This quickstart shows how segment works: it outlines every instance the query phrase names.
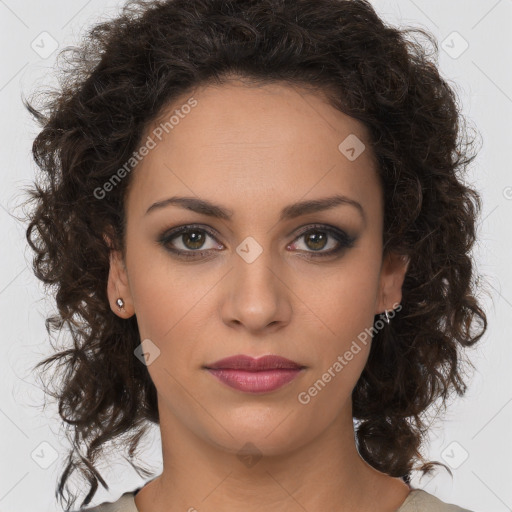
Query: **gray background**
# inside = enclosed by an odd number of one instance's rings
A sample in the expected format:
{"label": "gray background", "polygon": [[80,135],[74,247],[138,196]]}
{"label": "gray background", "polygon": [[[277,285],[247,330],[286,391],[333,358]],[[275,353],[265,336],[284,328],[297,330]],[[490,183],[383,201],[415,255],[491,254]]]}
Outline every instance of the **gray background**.
{"label": "gray background", "polygon": [[[508,322],[512,314],[512,285],[510,229],[512,210],[512,177],[509,164],[511,142],[512,80],[511,72],[512,0],[373,0],[376,9],[388,22],[426,28],[434,34],[440,45],[439,63],[442,73],[455,87],[467,116],[478,128],[483,138],[483,146],[471,169],[470,180],[482,193],[484,206],[479,227],[479,243],[473,252],[481,273],[487,277],[491,298],[483,297],[489,320],[489,329],[483,341],[469,354],[476,367],[467,396],[454,400],[445,417],[433,423],[430,441],[422,450],[426,457],[444,462],[452,467],[453,479],[443,470],[420,480],[415,476],[413,483],[445,500],[476,511],[501,512],[512,510],[512,392],[510,328]],[[1,342],[0,374],[2,378],[0,405],[0,512],[61,511],[54,496],[55,485],[66,456],[67,444],[59,433],[60,423],[55,409],[42,410],[43,395],[30,370],[35,363],[51,352],[43,320],[55,308],[30,270],[32,254],[25,241],[24,226],[11,216],[20,200],[21,189],[33,179],[36,168],[29,151],[37,129],[20,102],[21,90],[27,95],[38,88],[57,84],[51,72],[58,49],[74,44],[85,27],[115,14],[123,3],[118,1],[72,1],[0,0],[0,41],[2,52],[0,76],[1,139],[2,143],[0,206],[1,252],[0,280]],[[111,486],[109,493],[100,489],[93,504],[117,499],[121,494],[144,483],[124,460],[120,458],[99,467]],[[159,431],[155,427],[144,443],[145,463],[160,472],[161,464]]]}

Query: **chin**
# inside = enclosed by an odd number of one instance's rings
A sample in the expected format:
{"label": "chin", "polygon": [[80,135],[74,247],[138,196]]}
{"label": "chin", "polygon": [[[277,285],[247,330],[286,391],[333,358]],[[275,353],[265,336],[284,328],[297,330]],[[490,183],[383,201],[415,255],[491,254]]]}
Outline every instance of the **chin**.
{"label": "chin", "polygon": [[274,413],[263,419],[257,419],[252,415],[246,414],[245,418],[234,421],[227,421],[226,417],[222,423],[225,430],[221,428],[209,433],[209,442],[213,443],[216,447],[229,453],[241,456],[245,454],[257,457],[266,456],[277,456],[284,455],[295,450],[305,443],[308,438],[314,439],[314,433],[302,430],[292,418],[293,415],[279,414]]}

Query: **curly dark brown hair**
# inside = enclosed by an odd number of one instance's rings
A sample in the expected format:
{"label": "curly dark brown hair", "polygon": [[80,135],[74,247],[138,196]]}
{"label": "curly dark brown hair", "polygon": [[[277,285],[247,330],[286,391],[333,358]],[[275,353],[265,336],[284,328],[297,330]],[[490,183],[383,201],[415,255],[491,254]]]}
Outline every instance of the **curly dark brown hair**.
{"label": "curly dark brown hair", "polygon": [[[42,128],[33,144],[33,156],[41,171],[28,193],[31,206],[26,237],[35,254],[33,262],[34,275],[54,291],[59,314],[46,318],[47,334],[69,328],[74,345],[39,362],[35,368],[59,362],[58,371],[51,374],[56,390],[47,386],[46,393],[58,400],[59,412],[73,445],[55,494],[62,499],[66,483],[76,468],[91,486],[81,506],[89,504],[100,484],[109,489],[94,464],[108,442],[127,434],[128,460],[133,467],[134,452],[150,423],[159,424],[156,389],[145,366],[133,354],[141,342],[136,317],[125,320],[112,313],[106,290],[110,251],[103,234],[110,234],[113,248],[125,251],[125,197],[131,179],[126,176],[100,200],[95,193],[131,158],[147,128],[175,98],[202,84],[221,83],[235,75],[263,83],[281,82],[325,92],[332,106],[367,125],[385,197],[383,252],[393,251],[409,256],[410,262],[403,286],[402,309],[391,324],[376,332],[366,367],[353,391],[353,415],[357,421],[356,438],[360,454],[373,468],[408,481],[410,470],[431,471],[434,463],[425,461],[419,450],[428,430],[427,413],[435,403],[445,406],[451,392],[461,395],[466,391],[464,349],[479,341],[487,328],[487,320],[476,293],[480,281],[471,254],[481,202],[479,194],[464,182],[464,172],[475,157],[474,145],[454,91],[437,70],[438,45],[431,34],[421,28],[395,28],[383,22],[366,0],[140,0],[127,3],[115,19],[97,24],[87,32],[80,46],[63,49],[67,65],[60,67],[60,89],[48,92],[41,106],[35,107],[34,98],[23,102]],[[67,501],[68,511],[76,498]]]}

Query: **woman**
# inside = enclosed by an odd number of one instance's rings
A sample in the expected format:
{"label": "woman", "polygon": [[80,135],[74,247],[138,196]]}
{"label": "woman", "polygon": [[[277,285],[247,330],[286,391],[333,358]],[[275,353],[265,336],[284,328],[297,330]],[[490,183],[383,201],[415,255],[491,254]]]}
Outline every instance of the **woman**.
{"label": "woman", "polygon": [[[48,319],[49,330],[70,327],[75,345],[39,363],[38,367],[59,361],[64,373],[55,397],[74,446],[56,492],[63,499],[66,482],[77,469],[91,485],[80,507],[90,504],[99,484],[109,487],[95,465],[108,440],[128,448],[129,464],[146,476],[152,474],[131,462],[150,421],[160,426],[164,470],[141,488],[91,510],[137,512],[244,510],[462,511],[409,484],[412,469],[427,473],[439,462],[425,461],[420,452],[429,405],[465,388],[460,351],[480,340],[488,324],[474,293],[475,272],[470,255],[481,201],[477,192],[463,183],[462,174],[472,159],[453,92],[410,32],[386,26],[364,0],[171,0],[129,3],[117,19],[97,25],[73,54],[59,93],[40,108],[26,105],[43,126],[32,151],[43,173],[31,196],[35,204],[27,231],[37,277],[55,287],[59,315]],[[66,510],[77,500],[71,495]]]}

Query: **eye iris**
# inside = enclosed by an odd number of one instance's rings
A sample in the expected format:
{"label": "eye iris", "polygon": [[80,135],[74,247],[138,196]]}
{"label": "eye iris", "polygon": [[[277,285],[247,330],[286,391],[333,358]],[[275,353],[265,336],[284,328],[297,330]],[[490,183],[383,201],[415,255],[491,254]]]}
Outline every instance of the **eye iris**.
{"label": "eye iris", "polygon": [[[306,236],[307,243],[312,240],[313,240],[313,247],[309,246],[311,248],[315,250],[317,250],[321,249],[325,247],[326,240],[327,238],[326,234],[321,232],[315,231]],[[320,246],[316,246],[319,242]]]}
{"label": "eye iris", "polygon": [[[182,236],[184,243],[187,247],[193,249],[197,249],[201,247],[204,243],[204,233],[202,233],[198,231],[187,231],[189,232],[185,232]],[[187,240],[192,240],[192,246],[189,245],[186,241]]]}

